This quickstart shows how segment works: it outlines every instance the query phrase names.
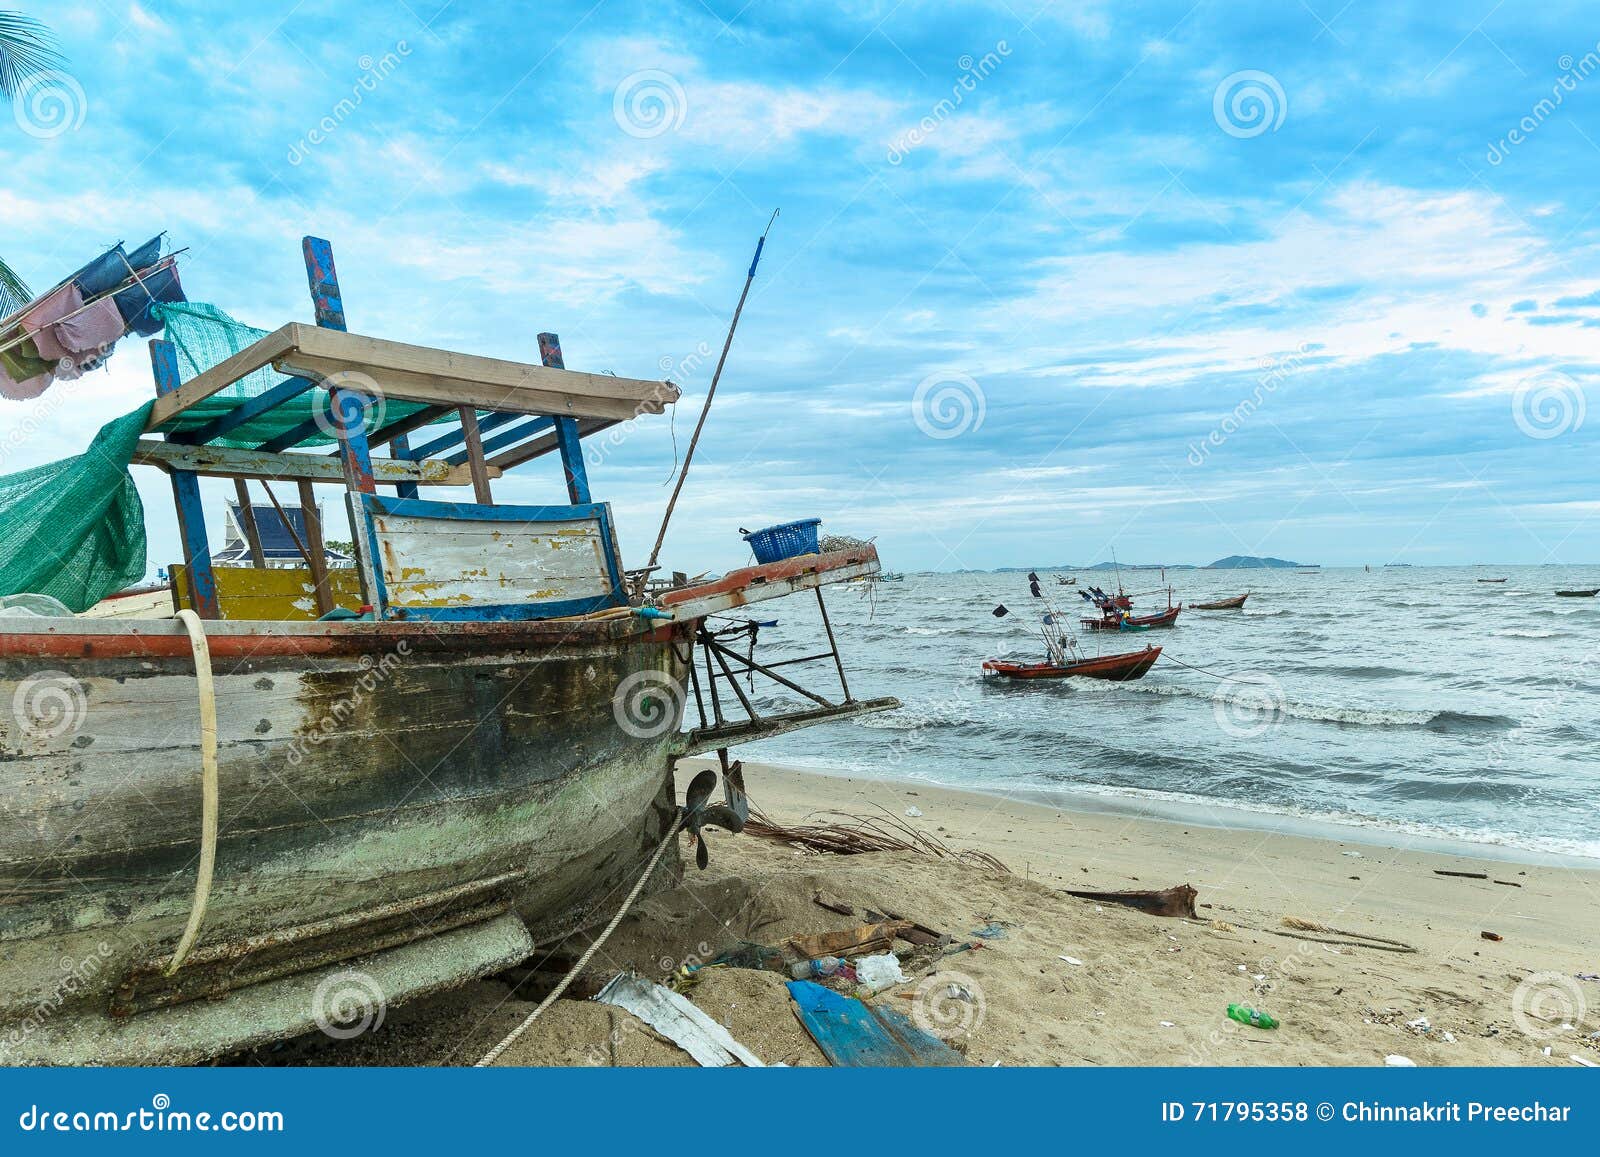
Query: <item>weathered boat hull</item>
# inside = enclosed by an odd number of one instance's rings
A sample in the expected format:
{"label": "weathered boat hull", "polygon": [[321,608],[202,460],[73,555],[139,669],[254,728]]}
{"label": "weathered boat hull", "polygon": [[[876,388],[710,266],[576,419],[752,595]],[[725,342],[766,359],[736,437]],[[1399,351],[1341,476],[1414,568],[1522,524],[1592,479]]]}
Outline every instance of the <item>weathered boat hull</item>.
{"label": "weathered boat hull", "polygon": [[1210,602],[1188,604],[1190,610],[1212,611],[1238,609],[1243,607],[1250,594],[1248,593]]}
{"label": "weathered boat hull", "polygon": [[[13,705],[0,756],[0,1057],[13,1063],[139,1059],[170,1062],[193,1059],[193,1049],[106,1031],[108,1017],[131,1029],[142,1017],[365,954],[409,944],[517,912],[532,943],[557,938],[597,918],[596,902],[636,876],[672,821],[671,743],[679,727],[685,672],[670,631],[613,638],[503,632],[503,646],[446,626],[347,633],[341,638],[270,634],[229,637],[220,623],[212,642],[217,691],[220,818],[215,877],[198,951],[171,980],[160,975],[191,911],[201,828],[199,728],[193,665],[184,637],[0,634],[0,702]],[[77,1043],[127,1037],[117,1056],[97,1056]],[[276,1025],[239,1025],[240,1042],[280,1034]],[[646,691],[628,709],[617,695],[630,681]],[[659,876],[668,883],[678,870],[674,856]],[[63,995],[63,972],[79,974]]]}
{"label": "weathered boat hull", "polygon": [[1129,629],[1162,629],[1174,626],[1182,607],[1170,607],[1165,611],[1144,616],[1132,616],[1123,620],[1108,616],[1097,619],[1086,617],[1080,620],[1085,628],[1092,630],[1100,630],[1115,631],[1123,629],[1124,622]]}

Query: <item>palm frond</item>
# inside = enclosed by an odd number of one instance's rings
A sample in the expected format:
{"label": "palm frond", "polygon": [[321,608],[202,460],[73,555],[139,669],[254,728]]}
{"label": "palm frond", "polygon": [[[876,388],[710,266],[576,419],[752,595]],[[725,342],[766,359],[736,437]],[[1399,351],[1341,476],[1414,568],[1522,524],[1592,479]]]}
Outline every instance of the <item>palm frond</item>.
{"label": "palm frond", "polygon": [[19,12],[0,10],[0,94],[13,99],[29,78],[40,73],[64,68],[65,59],[51,30],[38,20]]}
{"label": "palm frond", "polygon": [[29,302],[32,298],[32,294],[25,282],[4,261],[0,259],[0,316],[8,315]]}

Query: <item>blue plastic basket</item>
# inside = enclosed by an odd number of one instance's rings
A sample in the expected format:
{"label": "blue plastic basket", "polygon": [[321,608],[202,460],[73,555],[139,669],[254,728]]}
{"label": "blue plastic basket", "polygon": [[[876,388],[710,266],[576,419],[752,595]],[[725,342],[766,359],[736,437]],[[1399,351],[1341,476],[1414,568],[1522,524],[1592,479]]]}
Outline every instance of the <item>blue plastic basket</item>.
{"label": "blue plastic basket", "polygon": [[819,517],[776,525],[751,532],[741,531],[745,540],[749,543],[758,563],[764,564],[819,552],[818,537]]}

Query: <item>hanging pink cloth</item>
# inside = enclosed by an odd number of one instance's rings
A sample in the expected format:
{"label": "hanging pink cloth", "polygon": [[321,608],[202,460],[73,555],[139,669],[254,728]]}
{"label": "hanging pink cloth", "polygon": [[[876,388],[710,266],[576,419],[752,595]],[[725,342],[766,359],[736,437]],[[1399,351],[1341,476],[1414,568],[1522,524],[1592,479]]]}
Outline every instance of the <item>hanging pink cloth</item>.
{"label": "hanging pink cloth", "polygon": [[[112,296],[106,296],[50,327],[55,341],[62,347],[66,356],[81,355],[91,353],[98,354],[112,345],[123,336],[126,326]],[[83,361],[82,356],[76,356],[74,361]]]}
{"label": "hanging pink cloth", "polygon": [[69,355],[70,351],[59,344],[52,332],[52,326],[64,316],[81,308],[83,304],[81,293],[74,282],[69,281],[40,299],[26,310],[19,319],[23,328],[33,339],[41,359],[53,363]]}

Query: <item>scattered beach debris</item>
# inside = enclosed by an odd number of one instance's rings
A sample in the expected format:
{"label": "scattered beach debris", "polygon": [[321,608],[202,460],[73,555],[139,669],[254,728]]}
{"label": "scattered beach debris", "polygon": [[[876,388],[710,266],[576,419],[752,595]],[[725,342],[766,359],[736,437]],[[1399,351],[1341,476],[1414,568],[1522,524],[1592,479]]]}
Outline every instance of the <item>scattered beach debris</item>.
{"label": "scattered beach debris", "polygon": [[808,981],[799,980],[787,982],[795,1014],[832,1065],[844,1067],[887,1067],[964,1066],[967,1062],[955,1049],[922,1029],[897,1010],[852,999]]}
{"label": "scattered beach debris", "polygon": [[1481,938],[1488,941],[1498,942],[1503,941],[1504,937],[1502,935],[1492,931],[1485,930],[1480,932]]}
{"label": "scattered beach debris", "polygon": [[1241,1024],[1267,1029],[1277,1029],[1281,1023],[1268,1012],[1237,1003],[1230,1003],[1227,1007],[1226,1015],[1231,1019]]}
{"label": "scattered beach debris", "polygon": [[1405,1027],[1420,1035],[1431,1032],[1433,1026],[1425,1015],[1417,1018],[1411,1021],[1406,1022]]}
{"label": "scattered beach debris", "polygon": [[828,811],[813,814],[821,822],[796,825],[779,825],[753,806],[743,829],[745,834],[782,841],[807,852],[846,855],[884,851],[917,852],[970,864],[1001,874],[1010,874],[1010,870],[995,856],[979,850],[956,851],[934,836],[917,830],[885,810],[883,817]]}
{"label": "scattered beach debris", "polygon": [[1460,871],[1456,870],[1434,869],[1434,874],[1450,877],[1485,880],[1490,878],[1487,872]]}
{"label": "scattered beach debris", "polygon": [[1187,883],[1156,891],[1100,891],[1067,889],[1066,893],[1077,898],[1131,907],[1155,916],[1197,919],[1196,904],[1197,890]]}
{"label": "scattered beach debris", "polygon": [[819,906],[844,916],[854,917],[856,913],[853,906],[841,900],[826,896],[819,891],[813,894],[813,902]]}
{"label": "scattered beach debris", "polygon": [[864,915],[867,920],[876,922],[893,921],[905,926],[897,932],[897,938],[917,946],[937,945],[942,946],[954,943],[954,937],[894,912],[880,913],[868,908]]}
{"label": "scattered beach debris", "polygon": [[1600,1067],[1600,1063],[1594,1061],[1583,1057],[1577,1054],[1570,1054],[1570,1060],[1581,1066],[1586,1067],[1595,1068]]}
{"label": "scattered beach debris", "polygon": [[1006,926],[1000,921],[991,921],[984,926],[973,931],[972,935],[985,940],[1005,939],[1007,937]]}
{"label": "scattered beach debris", "polygon": [[1600,973],[1588,972],[1582,972],[1575,974],[1575,979],[1586,981],[1600,981]]}
{"label": "scattered beach debris", "polygon": [[860,957],[854,961],[856,979],[864,995],[872,995],[898,984],[905,983],[910,979],[902,972],[898,958],[888,952],[880,954]]}
{"label": "scattered beach debris", "polygon": [[789,966],[789,975],[795,979],[808,979],[833,976],[848,968],[848,963],[841,957],[827,955],[812,959],[797,961]]}
{"label": "scattered beach debris", "polygon": [[826,956],[868,956],[888,952],[894,940],[903,927],[903,921],[891,921],[869,924],[839,931],[789,937],[782,945],[794,960],[813,960]]}
{"label": "scattered beach debris", "polygon": [[1384,1064],[1388,1067],[1417,1067],[1416,1062],[1400,1054],[1390,1054],[1384,1057]]}
{"label": "scattered beach debris", "polygon": [[907,817],[914,818],[920,818],[924,814],[921,809],[913,805],[905,809],[904,813]]}
{"label": "scattered beach debris", "polygon": [[1496,879],[1492,882],[1498,885],[1520,888],[1522,887],[1521,883],[1514,881]]}
{"label": "scattered beach debris", "polygon": [[1057,958],[1064,961],[1070,965],[1079,967],[1083,966],[1083,961],[1069,955],[1061,955]]}
{"label": "scattered beach debris", "polygon": [[[1281,923],[1290,931],[1268,928],[1273,934],[1325,944],[1339,944],[1414,955],[1418,949],[1403,941],[1361,932],[1332,927],[1315,921],[1293,916],[1284,916]],[[1325,937],[1338,937],[1343,939],[1329,939]]]}
{"label": "scattered beach debris", "polygon": [[1362,858],[1362,853],[1358,851],[1348,850],[1340,852],[1342,856],[1354,858]]}
{"label": "scattered beach debris", "polygon": [[1210,926],[1213,930],[1221,932],[1232,932],[1236,931],[1236,927],[1226,921],[1213,918],[1210,923]]}
{"label": "scattered beach debris", "polygon": [[734,1039],[725,1028],[683,996],[631,972],[617,974],[594,999],[630,1012],[658,1033],[680,1047],[704,1067],[724,1067],[737,1063],[750,1067],[765,1067],[760,1059]]}
{"label": "scattered beach debris", "polygon": [[1176,1027],[1174,1022],[1164,1020],[1159,1022],[1160,1027],[1167,1028],[1171,1028]]}

